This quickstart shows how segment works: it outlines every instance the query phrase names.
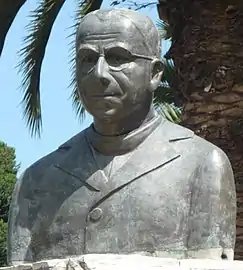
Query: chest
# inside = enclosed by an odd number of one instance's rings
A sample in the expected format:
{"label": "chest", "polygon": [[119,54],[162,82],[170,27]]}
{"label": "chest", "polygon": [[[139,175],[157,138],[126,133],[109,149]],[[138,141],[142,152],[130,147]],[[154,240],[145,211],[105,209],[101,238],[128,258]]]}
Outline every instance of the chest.
{"label": "chest", "polygon": [[[190,188],[191,182],[190,175],[184,166],[180,166],[182,161],[178,159],[168,166],[164,166],[150,172],[136,176],[136,166],[133,171],[121,171],[113,176],[107,181],[102,172],[98,170],[87,179],[87,183],[98,191],[89,190],[86,186],[81,186],[74,191],[70,196],[66,198],[46,220],[40,230],[43,234],[38,233],[38,238],[42,235],[41,242],[36,249],[36,253],[39,258],[46,257],[45,253],[54,257],[69,255],[76,255],[86,253],[123,253],[139,251],[144,251],[153,252],[153,250],[182,249],[186,240],[187,233],[186,229],[190,200]],[[58,195],[56,198],[52,197],[52,205],[58,204]],[[181,168],[175,171],[175,167]]]}

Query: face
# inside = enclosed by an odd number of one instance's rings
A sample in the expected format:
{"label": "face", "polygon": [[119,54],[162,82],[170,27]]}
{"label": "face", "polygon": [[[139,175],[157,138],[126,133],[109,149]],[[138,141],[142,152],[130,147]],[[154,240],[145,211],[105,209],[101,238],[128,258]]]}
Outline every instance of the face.
{"label": "face", "polygon": [[150,90],[152,77],[152,62],[153,58],[149,55],[148,50],[139,34],[129,20],[125,19],[117,24],[113,21],[111,26],[111,20],[101,21],[95,16],[91,16],[80,26],[77,42],[77,47],[76,72],[79,94],[83,104],[87,111],[97,119],[116,121],[127,116],[138,109],[150,110],[153,94]]}

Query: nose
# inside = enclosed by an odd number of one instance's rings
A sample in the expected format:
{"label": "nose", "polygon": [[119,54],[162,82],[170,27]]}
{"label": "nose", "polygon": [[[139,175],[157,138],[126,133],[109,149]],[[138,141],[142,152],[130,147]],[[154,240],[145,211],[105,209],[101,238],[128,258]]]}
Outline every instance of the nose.
{"label": "nose", "polygon": [[104,56],[100,56],[96,65],[95,70],[95,75],[100,81],[102,85],[107,86],[110,84],[109,73],[109,69],[108,65],[105,60]]}

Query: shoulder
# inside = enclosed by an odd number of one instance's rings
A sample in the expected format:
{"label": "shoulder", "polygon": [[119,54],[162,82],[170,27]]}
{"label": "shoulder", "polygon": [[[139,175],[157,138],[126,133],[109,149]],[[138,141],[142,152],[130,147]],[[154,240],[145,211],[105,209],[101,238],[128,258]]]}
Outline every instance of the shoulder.
{"label": "shoulder", "polygon": [[194,132],[191,130],[182,126],[171,122],[163,118],[159,127],[159,128],[161,135],[161,139],[171,142],[173,141],[177,141],[184,140],[188,138],[189,139],[194,137]]}
{"label": "shoulder", "polygon": [[191,130],[180,125],[172,123],[166,120],[162,122],[160,129],[163,137],[168,141],[180,152],[189,158],[192,158],[197,161],[197,165],[202,167],[203,166],[212,169],[219,170],[224,171],[222,170],[227,170],[232,173],[231,165],[227,156],[220,148],[206,140],[198,136]]}
{"label": "shoulder", "polygon": [[228,157],[224,151],[215,145],[198,136],[195,135],[193,140],[193,144],[195,144],[198,148],[199,149],[197,154],[198,154],[200,162],[200,165],[209,169],[214,170],[220,171],[223,173],[227,171],[231,172],[232,174],[232,170],[230,162]]}
{"label": "shoulder", "polygon": [[[196,135],[194,135],[192,142],[193,146],[191,147],[195,149],[195,157],[197,161],[197,165],[195,171],[195,182],[204,190],[211,190],[211,192],[215,192],[218,194],[224,192],[233,194],[235,189],[234,177],[232,167],[228,157],[224,151],[215,145]],[[191,156],[193,159],[193,154]]]}
{"label": "shoulder", "polygon": [[33,179],[38,179],[38,182],[46,172],[53,164],[57,164],[61,160],[67,156],[72,152],[71,150],[75,148],[78,145],[82,150],[82,147],[85,143],[85,138],[84,134],[85,130],[84,130],[71,138],[64,143],[60,145],[57,149],[38,160],[25,170],[18,181],[18,185],[19,185],[24,182],[25,182],[26,185],[29,181],[33,182]]}

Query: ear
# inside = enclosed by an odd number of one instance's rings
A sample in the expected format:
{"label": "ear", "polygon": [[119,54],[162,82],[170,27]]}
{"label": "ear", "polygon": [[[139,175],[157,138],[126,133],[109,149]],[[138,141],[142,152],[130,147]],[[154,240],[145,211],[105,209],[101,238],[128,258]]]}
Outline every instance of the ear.
{"label": "ear", "polygon": [[151,64],[151,78],[149,88],[148,90],[152,92],[154,92],[158,87],[161,81],[162,76],[164,68],[162,61],[156,58],[156,59],[153,60]]}

